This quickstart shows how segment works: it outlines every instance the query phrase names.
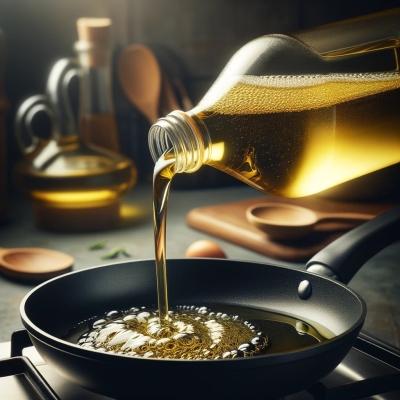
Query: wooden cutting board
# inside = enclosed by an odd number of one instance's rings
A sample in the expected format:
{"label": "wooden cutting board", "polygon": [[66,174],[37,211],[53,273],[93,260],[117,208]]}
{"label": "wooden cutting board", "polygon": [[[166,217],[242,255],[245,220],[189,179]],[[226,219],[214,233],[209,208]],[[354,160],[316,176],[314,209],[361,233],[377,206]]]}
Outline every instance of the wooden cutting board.
{"label": "wooden cutting board", "polygon": [[[312,234],[305,238],[289,241],[273,241],[264,233],[253,226],[247,221],[245,213],[248,207],[263,202],[263,197],[259,198],[192,209],[187,216],[187,223],[191,227],[267,256],[286,261],[304,261],[310,258],[317,252],[343,233],[355,227],[357,223],[340,222],[336,223],[321,223]],[[289,199],[271,196],[267,196],[265,201],[300,205],[316,211],[331,212],[357,212],[370,214],[371,218],[393,206],[393,203],[361,203],[337,202],[316,198]]]}

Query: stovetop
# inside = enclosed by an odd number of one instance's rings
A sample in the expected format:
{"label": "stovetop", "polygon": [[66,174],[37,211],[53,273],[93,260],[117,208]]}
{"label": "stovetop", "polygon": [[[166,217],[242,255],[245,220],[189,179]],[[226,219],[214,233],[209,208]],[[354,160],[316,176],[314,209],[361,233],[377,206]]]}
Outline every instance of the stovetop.
{"label": "stovetop", "polygon": [[[361,334],[350,352],[338,367],[330,374],[322,380],[306,390],[287,396],[282,400],[354,400],[358,399],[391,400],[400,400],[400,351],[366,334]],[[0,348],[0,400],[7,400],[100,400],[110,400],[110,398],[90,392],[69,382],[56,373],[52,367],[44,362],[32,347],[25,349],[23,357],[4,358],[10,347],[3,344]],[[256,398],[261,399],[268,399],[267,389],[263,388],[262,392],[257,393]],[[23,345],[18,349],[19,343],[11,343],[14,355],[22,351]]]}

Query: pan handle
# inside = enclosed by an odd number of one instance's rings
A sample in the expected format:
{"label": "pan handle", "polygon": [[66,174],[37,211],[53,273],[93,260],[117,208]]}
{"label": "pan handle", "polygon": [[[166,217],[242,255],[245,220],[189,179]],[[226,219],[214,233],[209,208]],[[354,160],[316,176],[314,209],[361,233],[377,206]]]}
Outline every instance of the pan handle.
{"label": "pan handle", "polygon": [[330,277],[342,281],[340,282],[348,283],[365,262],[378,252],[400,238],[400,207],[395,207],[360,225],[342,236],[330,244],[315,255],[307,262],[306,267],[307,271]]}
{"label": "pan handle", "polygon": [[21,330],[15,331],[12,333],[11,340],[11,357],[23,356],[23,349],[27,347],[33,346],[27,330],[23,329]]}

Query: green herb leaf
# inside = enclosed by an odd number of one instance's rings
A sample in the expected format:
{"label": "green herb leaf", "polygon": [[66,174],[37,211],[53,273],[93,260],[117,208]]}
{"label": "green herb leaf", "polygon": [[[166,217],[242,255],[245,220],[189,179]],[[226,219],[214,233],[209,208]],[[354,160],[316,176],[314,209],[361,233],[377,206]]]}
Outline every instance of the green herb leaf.
{"label": "green herb leaf", "polygon": [[101,250],[105,248],[107,244],[106,240],[101,242],[98,242],[91,245],[90,245],[88,249],[91,251]]}
{"label": "green herb leaf", "polygon": [[128,259],[132,255],[123,248],[117,248],[115,249],[114,249],[106,255],[102,256],[102,259],[105,260],[116,259],[122,257],[127,257]]}

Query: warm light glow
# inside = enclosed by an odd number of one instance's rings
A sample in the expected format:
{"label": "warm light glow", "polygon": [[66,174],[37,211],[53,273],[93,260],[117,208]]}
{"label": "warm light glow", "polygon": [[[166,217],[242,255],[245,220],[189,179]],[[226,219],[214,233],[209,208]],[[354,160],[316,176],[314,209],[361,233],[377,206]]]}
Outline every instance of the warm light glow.
{"label": "warm light glow", "polygon": [[116,191],[103,189],[105,190],[83,191],[59,192],[49,192],[33,191],[31,194],[35,200],[39,200],[43,202],[50,203],[55,206],[61,206],[66,208],[71,207],[71,208],[78,207],[91,207],[95,205],[106,204],[115,201],[118,193]]}
{"label": "warm light glow", "polygon": [[223,142],[219,142],[217,143],[213,143],[211,147],[211,151],[210,160],[215,161],[220,161],[223,159],[225,150],[225,143]]}
{"label": "warm light glow", "polygon": [[[400,156],[400,133],[387,120],[386,125],[381,128],[385,133],[385,141],[380,136],[375,134],[374,127],[369,131],[358,132],[354,126],[343,126],[339,129],[335,129],[335,133],[327,126],[316,129],[310,137],[309,143],[305,146],[306,152],[295,180],[287,195],[293,197],[307,196],[324,190],[334,186],[397,163]],[[362,134],[362,140],[359,139]]]}
{"label": "warm light glow", "polygon": [[289,197],[300,197],[309,195],[318,192],[335,184],[334,181],[339,178],[336,174],[336,168],[333,168],[334,162],[336,116],[335,107],[327,108],[323,113],[313,114],[314,118],[308,121],[308,140],[304,147],[304,156],[292,185],[285,194]]}
{"label": "warm light glow", "polygon": [[120,207],[120,216],[121,220],[126,221],[135,221],[135,222],[143,218],[148,215],[148,211],[147,213],[146,210],[139,206],[135,204],[129,203],[122,203]]}

